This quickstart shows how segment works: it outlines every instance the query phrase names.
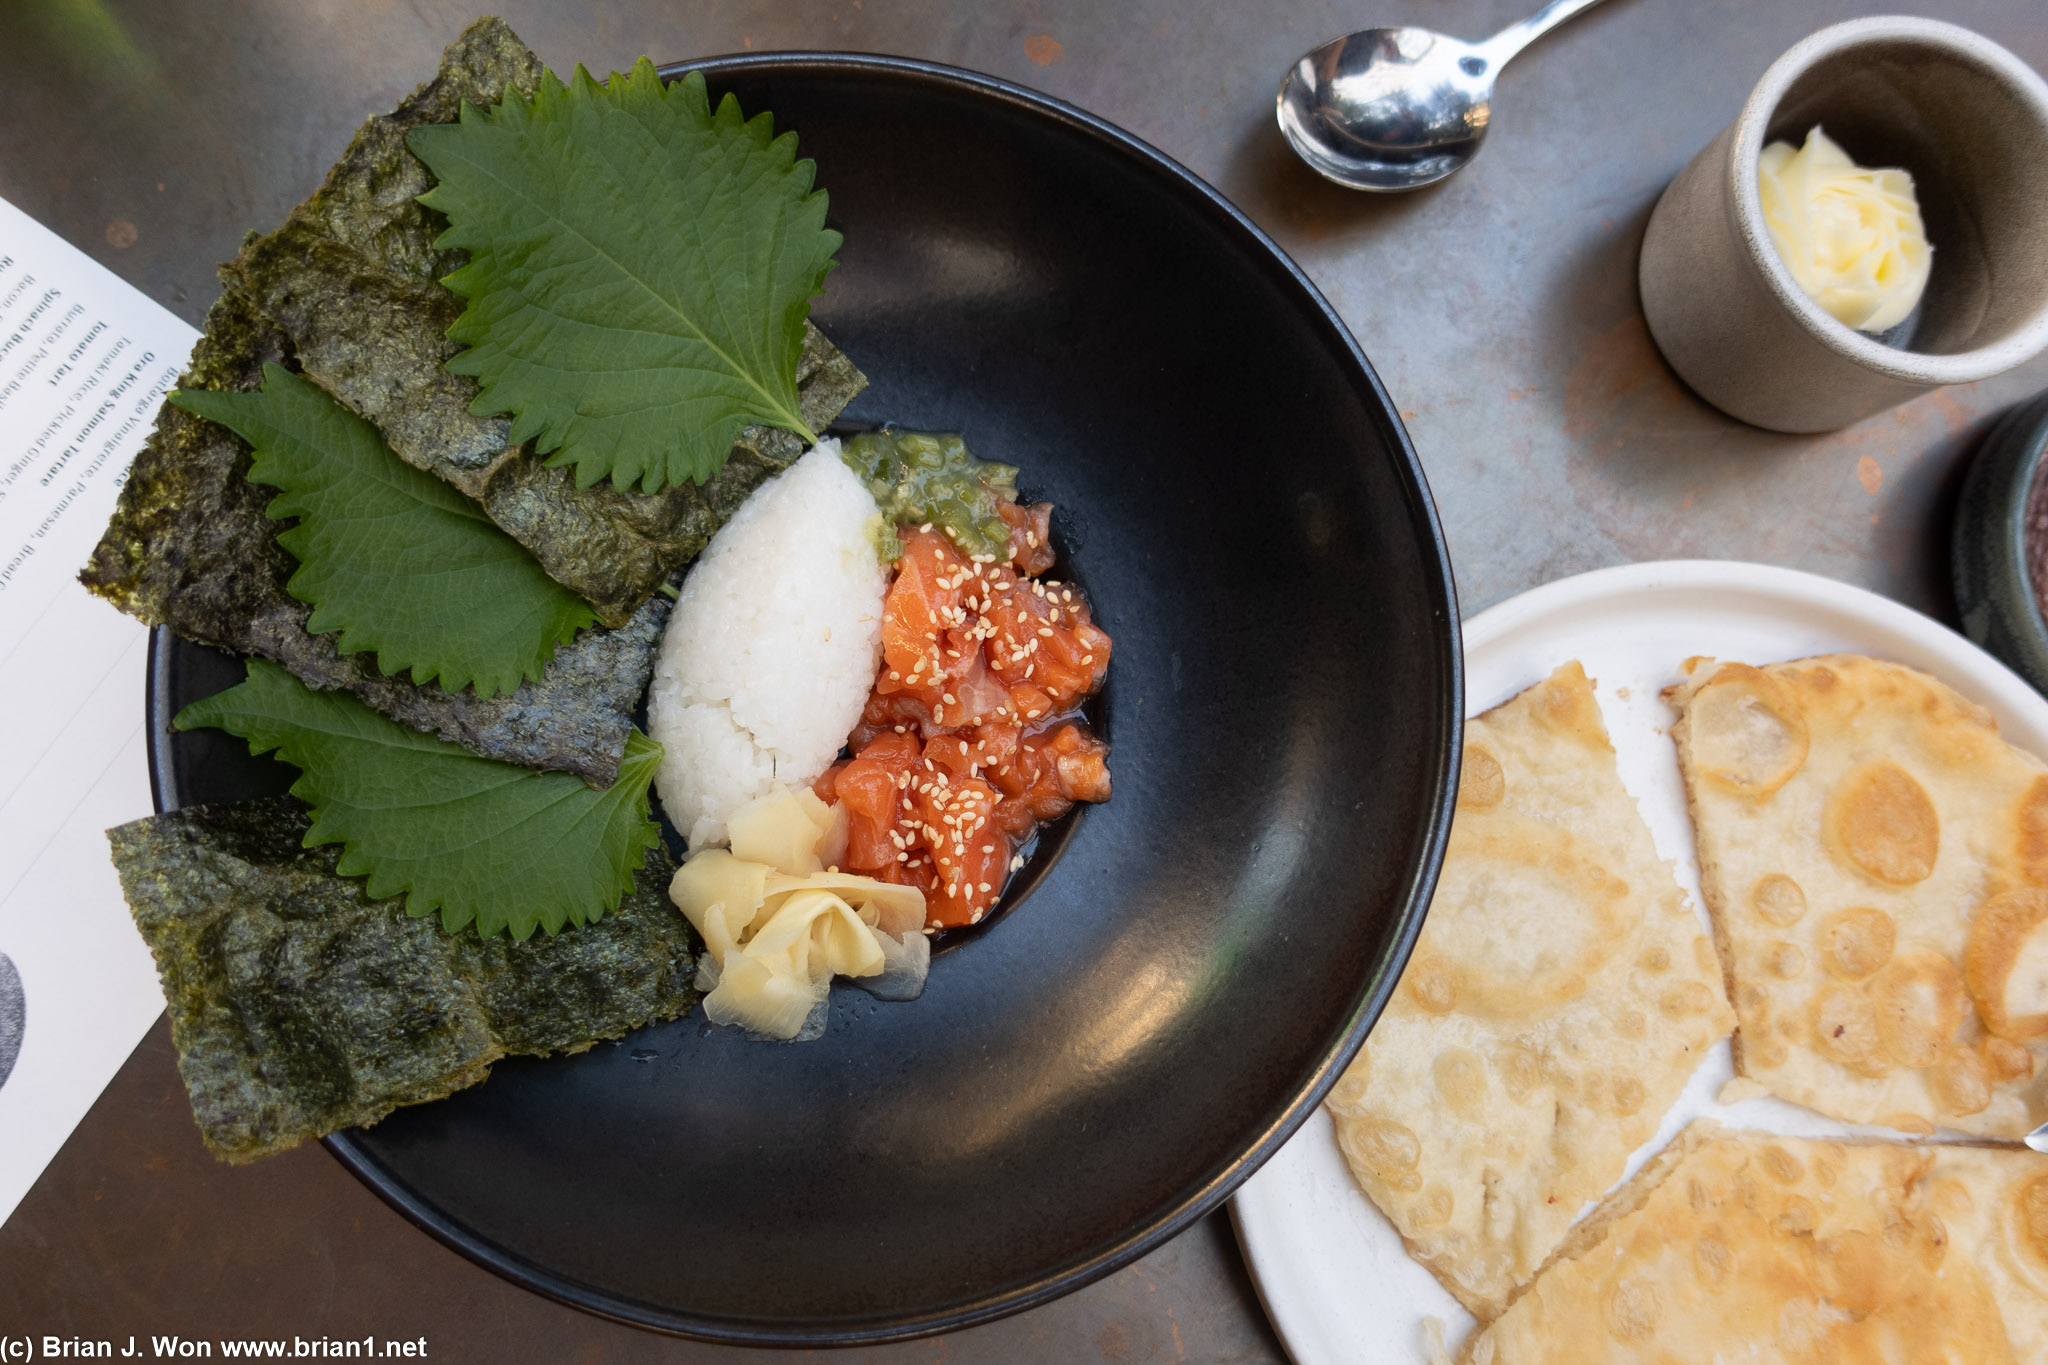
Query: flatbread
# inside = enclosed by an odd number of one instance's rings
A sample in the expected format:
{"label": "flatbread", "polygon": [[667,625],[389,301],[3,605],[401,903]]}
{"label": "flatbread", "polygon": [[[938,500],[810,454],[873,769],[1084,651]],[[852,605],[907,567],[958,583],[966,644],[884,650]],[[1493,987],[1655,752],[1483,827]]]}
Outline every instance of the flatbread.
{"label": "flatbread", "polygon": [[1423,933],[1395,996],[1329,1101],[1342,1149],[1359,1183],[1399,1230],[1412,1253],[1482,1320],[1496,1314],[1564,1237],[1575,1214],[1620,1179],[1629,1153],[1648,1139],[1698,1063],[1733,1024],[1712,947],[1625,789],[1585,672],[1575,663],[1466,726],[1464,771],[1445,864]]}
{"label": "flatbread", "polygon": [[1808,1363],[1895,1362],[2002,1365],[2048,1360],[2048,1159],[2020,1148],[1823,1142],[1735,1132],[1696,1122],[1580,1226],[1558,1256],[1500,1318],[1467,1345],[1468,1365],[1600,1365],[1604,1362]]}
{"label": "flatbread", "polygon": [[1840,1119],[1927,1133],[1939,1125],[1989,1137],[2022,1137],[2048,1113],[2048,765],[2002,741],[1990,715],[1935,680],[1903,666],[1858,656],[1829,656],[1764,667],[1695,659],[1673,696],[1682,716],[1674,731],[1696,827],[1702,883],[1741,1022],[1734,1049],[1739,1070],[1780,1096]]}

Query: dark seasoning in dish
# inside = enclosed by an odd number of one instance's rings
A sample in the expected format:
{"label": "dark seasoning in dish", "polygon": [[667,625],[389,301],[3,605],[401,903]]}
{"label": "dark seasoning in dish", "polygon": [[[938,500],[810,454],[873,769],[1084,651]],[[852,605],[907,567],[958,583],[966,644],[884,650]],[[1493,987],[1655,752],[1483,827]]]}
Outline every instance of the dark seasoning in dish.
{"label": "dark seasoning in dish", "polygon": [[2048,619],[2048,479],[2042,478],[2042,466],[2037,464],[2031,480],[2024,511],[2024,547],[2028,578],[2037,609],[2043,619]]}

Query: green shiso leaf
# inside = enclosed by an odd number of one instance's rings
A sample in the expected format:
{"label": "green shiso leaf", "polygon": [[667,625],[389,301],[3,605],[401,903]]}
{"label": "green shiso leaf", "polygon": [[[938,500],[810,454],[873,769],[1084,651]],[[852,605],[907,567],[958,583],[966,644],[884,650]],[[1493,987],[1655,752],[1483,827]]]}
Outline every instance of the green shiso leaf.
{"label": "green shiso leaf", "polygon": [[169,397],[178,407],[232,429],[255,448],[249,479],[282,491],[266,507],[271,519],[299,518],[277,539],[301,564],[286,585],[291,595],[313,606],[307,630],[337,633],[340,652],[373,651],[386,676],[408,670],[415,685],[437,680],[447,692],[473,685],[483,697],[514,691],[523,680],[538,679],[558,646],[598,620],[592,606],[553,580],[532,555],[492,523],[476,504],[443,481],[400,461],[374,428],[307,381],[272,362],[259,392],[176,391]]}
{"label": "green shiso leaf", "polygon": [[701,74],[665,87],[645,58],[601,86],[579,65],[567,87],[548,74],[530,103],[513,92],[488,112],[465,103],[458,124],[415,127],[406,142],[440,182],[419,200],[451,220],[436,247],[467,250],[471,261],[443,281],[468,304],[447,335],[468,348],[447,361],[449,370],[481,381],[473,414],[511,413],[510,443],[530,441],[555,464],[574,464],[579,488],[609,476],[619,488],[651,492],[686,479],[702,483],[722,467],[739,432],[752,423],[781,427],[816,442],[800,413],[796,370],[811,299],[820,293],[841,235],[825,227],[826,194],[813,190],[814,163],[797,159],[795,134],[776,136],[765,112],[747,121],[730,94],[712,111]]}
{"label": "green shiso leaf", "polygon": [[617,903],[661,834],[649,815],[648,788],[660,761],[661,747],[636,730],[630,735],[615,785],[597,792],[569,773],[537,772],[475,756],[455,745],[393,723],[344,692],[313,692],[273,663],[251,659],[244,683],[185,707],[173,721],[179,730],[211,725],[245,738],[255,754],[271,751],[303,771],[291,791],[313,809],[307,847],[340,842],[339,874],[367,877],[367,894],[376,899],[405,894],[408,913],[419,918],[439,911],[443,929],[454,933],[473,921],[485,938],[507,930],[515,940],[597,920]]}

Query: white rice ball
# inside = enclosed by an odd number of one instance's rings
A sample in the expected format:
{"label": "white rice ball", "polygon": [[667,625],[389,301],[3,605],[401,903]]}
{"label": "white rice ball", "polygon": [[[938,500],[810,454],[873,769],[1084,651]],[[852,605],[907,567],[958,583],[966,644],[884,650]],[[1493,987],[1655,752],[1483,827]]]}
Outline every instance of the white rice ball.
{"label": "white rice ball", "polygon": [[694,849],[727,841],[727,817],[780,782],[791,789],[809,785],[833,762],[859,717],[877,674],[888,569],[878,555],[878,505],[839,456],[839,442],[829,438],[754,492],[714,538],[690,571],[666,627],[649,692],[649,731],[666,750],[655,783],[665,813]]}

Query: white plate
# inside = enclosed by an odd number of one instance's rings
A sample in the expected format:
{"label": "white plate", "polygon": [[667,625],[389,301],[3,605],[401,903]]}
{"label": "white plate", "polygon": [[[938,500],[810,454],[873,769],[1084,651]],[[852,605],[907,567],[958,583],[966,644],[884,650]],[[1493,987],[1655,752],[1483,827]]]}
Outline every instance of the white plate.
{"label": "white plate", "polygon": [[[1692,832],[1673,746],[1665,733],[1674,717],[1661,695],[1689,656],[1700,655],[1760,664],[1830,652],[1854,652],[1894,660],[1930,673],[1992,711],[2006,739],[2035,753],[2048,754],[2048,701],[1988,654],[1936,622],[1881,596],[1822,577],[1763,565],[1713,561],[1668,561],[1595,571],[1540,587],[1489,609],[1463,627],[1469,714],[1492,708],[1576,657],[1593,679],[1626,788],[1636,797],[1661,855],[1675,862],[1684,890],[1700,905]],[[1293,1138],[1241,1187],[1231,1203],[1236,1230],[1268,1315],[1297,1365],[1423,1365],[1431,1359],[1424,1322],[1437,1318],[1452,1357],[1475,1322],[1423,1267],[1409,1259],[1394,1229],[1355,1185],[1339,1153],[1328,1113],[1319,1107]],[[1703,1063],[1653,1139],[1631,1157],[1629,1174],[1697,1116],[1793,1136],[1871,1133],[1768,1097],[1722,1106],[1713,1097],[1733,1074],[1730,1048],[1724,1041]]]}

